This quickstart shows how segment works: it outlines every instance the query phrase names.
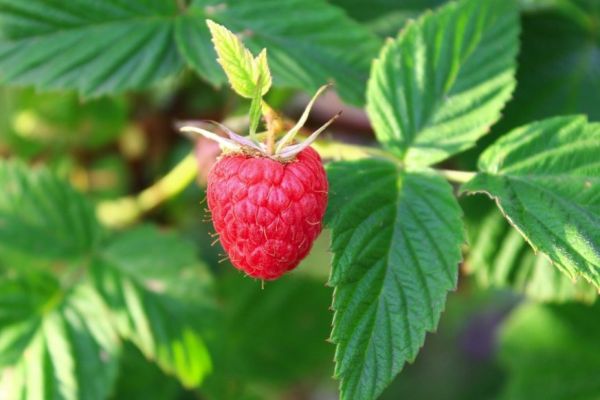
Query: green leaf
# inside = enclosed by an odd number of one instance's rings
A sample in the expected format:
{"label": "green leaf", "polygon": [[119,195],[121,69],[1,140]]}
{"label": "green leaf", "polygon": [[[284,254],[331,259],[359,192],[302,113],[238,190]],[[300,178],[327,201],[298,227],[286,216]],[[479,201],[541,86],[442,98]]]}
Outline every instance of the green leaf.
{"label": "green leaf", "polygon": [[257,90],[251,102],[249,112],[249,116],[250,124],[249,129],[250,137],[254,139],[255,135],[261,119],[262,114],[263,104],[262,96],[259,90]]}
{"label": "green leaf", "polygon": [[554,1],[556,9],[550,9],[543,12],[525,14],[523,20],[522,52],[519,58],[519,69],[517,75],[518,84],[514,100],[507,106],[506,116],[512,124],[511,128],[534,120],[561,114],[579,113],[586,114],[592,120],[600,120],[600,109],[596,105],[600,103],[600,80],[596,77],[600,67],[600,37],[595,26],[600,18],[600,9],[596,0],[585,0],[574,2]]}
{"label": "green leaf", "polygon": [[1,94],[0,111],[6,121],[0,125],[0,142],[10,148],[12,154],[28,158],[42,153],[45,159],[51,154],[71,148],[78,148],[92,149],[104,146],[116,139],[125,128],[129,111],[124,98],[102,98],[91,101],[81,102],[76,93],[70,92],[41,94],[29,89],[4,89]]}
{"label": "green leaf", "polygon": [[333,80],[343,99],[354,104],[363,104],[365,85],[371,60],[379,47],[379,39],[345,15],[343,11],[320,0],[251,0],[229,0],[226,5],[214,0],[194,0],[185,17],[177,21],[177,38],[178,46],[188,63],[196,69],[198,73],[217,84],[218,73],[214,65],[215,54],[209,46],[210,35],[204,21],[208,18],[222,24],[241,36],[245,44],[255,53],[267,47],[275,85],[293,87],[313,93],[327,81]]}
{"label": "green leaf", "polygon": [[263,96],[269,90],[272,84],[272,78],[268,63],[267,53],[267,49],[263,49],[254,60],[255,75],[257,82],[257,86],[264,88],[261,90],[254,90],[257,91],[261,91]]}
{"label": "green leaf", "polygon": [[449,184],[443,179],[430,171],[410,172],[399,170],[395,164],[383,160],[370,159],[354,162],[337,162],[328,165],[328,172],[331,185],[329,209],[326,221],[332,232],[333,268],[329,284],[335,286],[333,305],[335,313],[331,338],[337,344],[335,376],[341,378],[341,399],[375,399],[393,379],[407,361],[412,362],[424,342],[426,333],[435,330],[445,303],[447,292],[455,288],[461,256],[460,246],[464,239],[461,212]]}
{"label": "green leaf", "polygon": [[207,19],[207,25],[211,34],[213,43],[218,56],[217,60],[223,69],[234,91],[243,97],[249,98],[253,98],[256,91],[254,60],[252,53],[247,49],[239,38],[225,27]]}
{"label": "green leaf", "polygon": [[596,399],[600,390],[600,381],[597,376],[600,368],[600,303],[592,307],[575,304],[556,306],[544,306],[526,303],[514,312],[503,328],[501,338],[501,360],[509,372],[507,385],[502,399],[550,400],[583,400]]}
{"label": "green leaf", "polygon": [[499,119],[501,109],[510,97],[515,85],[514,73],[518,42],[518,16],[516,4],[512,1],[500,0],[481,1],[477,0],[462,0],[444,6],[434,13],[429,13],[404,29],[396,40],[388,42],[373,65],[367,91],[367,110],[378,139],[390,150],[403,159],[407,165],[422,166],[433,164],[474,145],[477,139],[486,133],[491,125]]}
{"label": "green leaf", "polygon": [[249,129],[250,135],[253,139],[259,125],[263,111],[263,104],[262,97],[266,91],[263,94],[263,87],[269,89],[272,83],[272,79],[267,62],[267,52],[265,48],[257,57],[254,61],[258,74],[255,88],[250,107],[249,114],[250,124]]}
{"label": "green leaf", "polygon": [[84,197],[74,190],[67,184],[45,169],[29,170],[25,165],[15,161],[0,161],[0,199],[0,251],[9,251],[31,259],[42,259],[68,261],[88,256],[99,243],[102,232],[95,218],[93,210]]}
{"label": "green leaf", "polygon": [[8,400],[21,399],[41,400],[50,398],[60,400],[104,400],[109,395],[117,374],[117,359],[120,349],[118,337],[110,323],[108,312],[97,293],[86,283],[65,292],[51,276],[45,276],[34,283],[14,280],[2,282],[0,289],[0,398]]}
{"label": "green leaf", "polygon": [[17,0],[0,0],[0,76],[4,82],[21,85],[34,85],[41,89],[75,89],[85,96],[93,96],[125,90],[141,88],[160,80],[180,70],[183,64],[173,43],[174,19],[176,12],[176,2],[120,0],[100,3],[87,0],[78,0],[70,3],[69,12],[65,12],[64,2],[57,0],[35,0],[24,2]]}
{"label": "green leaf", "polygon": [[600,289],[600,187],[600,165],[597,158],[600,153],[600,124],[588,124],[584,116],[553,118],[530,124],[516,129],[503,137],[485,151],[479,159],[479,168],[481,172],[463,186],[463,191],[487,193],[496,200],[503,213],[535,249],[547,255],[557,267],[572,279],[582,276]]}
{"label": "green leaf", "polygon": [[175,23],[175,37],[178,50],[185,62],[190,67],[208,82],[215,86],[219,86],[227,81],[223,70],[216,60],[218,56],[211,40],[211,36],[205,21],[208,17],[212,18],[212,16],[205,16],[204,11],[200,8],[194,7],[190,7],[184,15],[179,16]]}
{"label": "green leaf", "polygon": [[[320,280],[313,280],[301,275],[266,283],[262,290],[259,282],[251,282],[232,268],[218,280],[219,307],[216,320],[210,328],[213,333],[209,344],[215,363],[214,373],[208,377],[201,390],[209,397],[224,400],[236,400],[250,397],[251,389],[259,387],[270,389],[270,398],[282,398],[272,394],[274,388],[286,390],[291,385],[314,378],[318,380],[330,373],[330,365],[333,354],[333,347],[325,341],[331,322],[328,308],[331,298],[331,289],[324,286]],[[264,394],[255,398],[262,399],[268,396]]]}
{"label": "green leaf", "polygon": [[[136,229],[100,243],[101,232],[91,209],[83,197],[45,170],[31,171],[18,162],[0,162],[0,182],[4,189],[0,197],[0,269],[3,280],[0,284],[0,367],[9,366],[2,373],[0,398],[104,399],[108,396],[116,370],[114,343],[118,334],[134,342],[148,358],[154,359],[164,370],[177,376],[185,386],[196,386],[210,369],[210,360],[198,328],[187,321],[186,309],[209,307],[210,279],[205,270],[198,265],[193,246],[172,235],[164,235],[148,227]],[[92,272],[95,289],[87,283],[88,272]],[[28,280],[12,282],[18,272]]]}
{"label": "green leaf", "polygon": [[0,198],[0,265],[9,270],[0,283],[0,399],[105,399],[109,394],[116,375],[119,344],[117,334],[111,323],[107,309],[98,295],[85,280],[85,267],[98,246],[102,232],[94,217],[93,211],[84,198],[55,176],[44,169],[30,170],[19,162],[3,161],[0,165],[0,184],[3,188]]}
{"label": "green leaf", "polygon": [[207,22],[218,57],[218,61],[225,72],[234,91],[243,97],[250,98],[254,98],[258,92],[261,97],[269,90],[271,83],[271,77],[267,62],[266,52],[264,49],[255,60],[252,54],[244,45],[239,38],[225,27],[207,19]]}
{"label": "green leaf", "polygon": [[469,250],[469,256],[465,263],[466,270],[474,275],[478,283],[483,287],[509,287],[526,295],[538,301],[551,302],[581,301],[588,303],[594,302],[597,297],[597,290],[581,278],[574,282],[553,266],[548,258],[541,253],[535,254],[516,230],[512,229],[500,212],[492,209],[478,226],[467,224],[471,246]]}
{"label": "green leaf", "polygon": [[[276,84],[314,92],[329,79],[336,81],[343,98],[358,105],[364,103],[364,88],[371,59],[379,46],[377,38],[336,8],[320,0],[247,1],[235,0],[228,2],[226,7],[214,0],[197,0],[185,11],[178,10],[176,1],[120,0],[99,3],[91,0],[77,0],[70,3],[69,13],[64,11],[64,3],[58,0],[0,0],[0,80],[15,85],[33,85],[41,89],[75,89],[86,97],[143,88],[176,74],[187,63],[213,84],[223,83],[225,77],[218,65],[205,19],[212,19],[238,32],[253,33],[246,41],[251,50],[258,52],[267,46],[269,50]],[[281,15],[292,15],[296,17],[282,20]]]}
{"label": "green leaf", "polygon": [[549,8],[555,7],[562,0],[519,0],[520,8],[522,11],[527,12],[542,10]]}
{"label": "green leaf", "polygon": [[139,350],[132,343],[124,343],[119,370],[119,375],[112,394],[111,399],[148,400],[180,399],[183,395],[185,390],[174,377],[165,375],[161,369],[155,364],[149,362]]}
{"label": "green leaf", "polygon": [[329,0],[334,4],[346,10],[352,18],[364,24],[370,29],[382,37],[391,36],[395,36],[400,29],[409,21],[417,18],[425,11],[436,7],[444,3],[447,0],[404,0],[400,2],[396,0],[371,0],[367,2],[363,0]]}
{"label": "green leaf", "polygon": [[173,234],[162,234],[150,227],[141,227],[118,236],[108,243],[92,268],[95,283],[113,313],[120,335],[132,341],[146,357],[155,361],[165,372],[175,375],[185,387],[196,387],[211,369],[211,361],[197,327],[187,322],[186,307],[201,306],[203,294],[208,292],[208,276],[198,264],[193,246]]}

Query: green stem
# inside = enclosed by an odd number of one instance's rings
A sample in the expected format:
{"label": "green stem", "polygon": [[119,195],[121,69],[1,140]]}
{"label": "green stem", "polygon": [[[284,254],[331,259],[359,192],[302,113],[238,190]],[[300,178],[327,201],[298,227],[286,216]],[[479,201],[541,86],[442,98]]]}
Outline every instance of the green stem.
{"label": "green stem", "polygon": [[[371,157],[373,156],[387,159],[399,164],[403,163],[388,152],[379,148],[371,147],[342,143],[331,141],[321,140],[312,145],[319,153],[324,158],[351,160]],[[436,169],[443,177],[450,181],[458,183],[464,183],[472,179],[476,174],[476,172],[441,169]]]}
{"label": "green stem", "polygon": [[133,223],[146,213],[152,210],[164,202],[180,193],[194,180],[197,175],[197,164],[194,152],[192,152],[183,159],[168,173],[158,181],[135,196],[128,196],[118,199],[101,202],[97,207],[96,212],[99,219],[103,224],[109,227],[116,228],[124,227]]}
{"label": "green stem", "polygon": [[338,160],[352,160],[373,157],[373,156],[387,159],[399,163],[400,161],[389,153],[381,149],[374,147],[355,145],[324,139],[322,139],[315,142],[311,145],[321,156],[323,158]]}
{"label": "green stem", "polygon": [[442,169],[436,169],[440,174],[448,180],[453,182],[460,183],[464,183],[472,179],[476,174],[475,172],[466,171],[462,171]]}
{"label": "green stem", "polygon": [[[96,212],[99,219],[104,225],[113,228],[121,228],[132,224],[138,220],[145,214],[182,192],[188,185],[192,183],[197,175],[197,163],[193,151],[183,159],[166,175],[151,186],[136,195],[128,196],[118,199],[101,202],[97,207]],[[379,148],[349,144],[327,140],[319,140],[312,145],[323,158],[339,160],[353,160],[374,157],[385,158],[399,164],[402,162],[389,153]],[[463,183],[468,181],[475,176],[474,172],[439,169],[438,172],[451,182]]]}

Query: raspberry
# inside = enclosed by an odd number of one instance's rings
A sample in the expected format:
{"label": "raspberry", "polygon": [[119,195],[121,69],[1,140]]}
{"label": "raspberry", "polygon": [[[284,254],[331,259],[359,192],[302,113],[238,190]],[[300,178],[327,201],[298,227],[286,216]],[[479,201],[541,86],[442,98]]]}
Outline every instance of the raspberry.
{"label": "raspberry", "polygon": [[263,156],[250,156],[238,153],[221,156],[208,175],[207,199],[214,226],[222,245],[234,266],[252,277],[268,280],[276,279],[286,272],[294,269],[307,254],[322,228],[322,219],[326,210],[328,184],[321,160],[316,151],[307,146],[291,162],[282,162]]}
{"label": "raspberry", "polygon": [[[320,157],[310,146],[324,130],[339,117],[338,113],[298,144],[294,138],[306,121],[311,108],[317,98],[329,85],[320,88],[307,105],[298,122],[283,134],[284,124],[278,123],[280,117],[259,97],[260,104],[267,129],[264,144],[257,140],[256,125],[250,127],[250,137],[241,136],[219,122],[213,121],[188,122],[179,124],[181,132],[197,134],[217,142],[226,153],[214,165],[208,175],[207,197],[214,227],[219,235],[221,243],[234,266],[251,276],[266,280],[276,279],[286,272],[294,269],[307,254],[322,228],[322,221],[327,204],[328,183]],[[218,127],[226,137],[206,129],[207,124]]]}

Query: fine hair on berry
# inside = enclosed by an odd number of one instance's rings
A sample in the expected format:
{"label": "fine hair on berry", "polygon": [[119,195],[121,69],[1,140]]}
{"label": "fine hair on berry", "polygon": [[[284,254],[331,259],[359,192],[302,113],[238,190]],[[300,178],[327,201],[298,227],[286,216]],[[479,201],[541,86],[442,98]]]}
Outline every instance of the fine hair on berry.
{"label": "fine hair on berry", "polygon": [[308,253],[322,229],[322,221],[327,205],[328,182],[320,157],[316,151],[308,146],[293,159],[285,162],[268,157],[234,153],[221,156],[208,175],[207,197],[208,205],[216,232],[233,265],[250,276],[265,280],[272,280],[295,268]]}

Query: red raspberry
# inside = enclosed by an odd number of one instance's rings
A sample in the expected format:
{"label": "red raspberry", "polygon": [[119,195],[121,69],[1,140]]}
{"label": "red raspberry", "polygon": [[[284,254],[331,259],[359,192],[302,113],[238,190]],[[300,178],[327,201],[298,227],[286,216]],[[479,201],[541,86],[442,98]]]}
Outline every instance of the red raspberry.
{"label": "red raspberry", "polygon": [[322,219],[326,210],[328,185],[326,175],[320,158],[316,151],[309,147],[300,152],[294,160],[284,163],[265,157],[254,157],[241,154],[223,155],[209,172],[207,192],[208,206],[212,214],[213,223],[221,242],[233,265],[253,277],[267,280],[276,279],[286,272],[294,269],[307,254],[322,228]]}

